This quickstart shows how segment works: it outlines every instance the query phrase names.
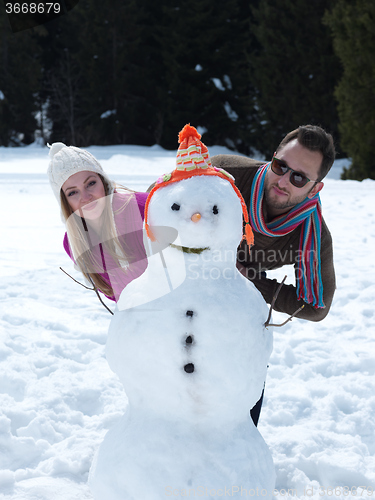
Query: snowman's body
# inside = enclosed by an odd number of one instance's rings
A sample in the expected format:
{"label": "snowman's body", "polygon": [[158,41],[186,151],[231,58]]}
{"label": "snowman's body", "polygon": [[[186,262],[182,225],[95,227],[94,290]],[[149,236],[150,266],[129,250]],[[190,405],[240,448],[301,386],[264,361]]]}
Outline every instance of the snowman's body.
{"label": "snowman's body", "polygon": [[[242,235],[242,211],[239,199],[229,182],[218,177],[198,176],[159,189],[153,196],[149,208],[150,227],[165,225],[177,229],[180,241],[162,251],[163,266],[150,259],[147,271],[124,290],[110,326],[107,344],[107,358],[110,366],[122,382],[129,400],[127,411],[119,423],[108,432],[95,459],[90,476],[90,483],[95,499],[126,500],[134,499],[160,500],[170,496],[228,496],[271,496],[274,485],[274,471],[270,451],[249,416],[249,410],[260,397],[266,376],[267,364],[272,348],[272,332],[263,327],[269,311],[260,293],[236,270],[236,250]],[[173,289],[174,276],[181,276],[181,267],[185,266],[186,277],[182,284],[168,293],[153,300],[157,286],[166,272]],[[133,301],[140,303],[139,296],[144,298],[142,305],[131,307]],[[201,216],[196,223],[190,218],[197,213]]]}

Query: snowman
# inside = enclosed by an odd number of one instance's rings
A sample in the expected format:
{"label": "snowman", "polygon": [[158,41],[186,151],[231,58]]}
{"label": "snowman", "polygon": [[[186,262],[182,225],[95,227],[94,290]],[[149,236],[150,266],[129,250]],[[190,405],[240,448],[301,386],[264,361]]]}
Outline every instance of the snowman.
{"label": "snowman", "polygon": [[158,180],[149,195],[145,211],[145,227],[151,244],[163,249],[150,256],[147,271],[123,290],[109,329],[106,351],[108,363],[123,383],[128,400],[127,410],[118,423],[108,432],[95,457],[90,473],[89,484],[96,500],[160,500],[170,497],[254,496],[271,497],[274,488],[275,474],[270,451],[250,417],[249,410],[260,398],[266,376],[267,364],[272,348],[272,332],[264,327],[268,312],[265,301],[252,283],[243,277],[236,268],[237,248],[243,236],[243,218],[245,223],[245,236],[250,244],[252,236],[245,204],[231,176],[224,170],[212,167],[208,152],[195,128],[188,125],[180,132],[176,169]]}

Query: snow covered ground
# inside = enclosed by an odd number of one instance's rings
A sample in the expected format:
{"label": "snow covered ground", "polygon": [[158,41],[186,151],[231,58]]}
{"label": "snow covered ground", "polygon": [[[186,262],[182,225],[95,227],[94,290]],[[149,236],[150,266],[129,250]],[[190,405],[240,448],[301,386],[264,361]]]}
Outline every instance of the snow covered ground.
{"label": "snow covered ground", "polygon": [[[0,209],[1,231],[0,260],[0,500],[77,500],[92,499],[86,482],[93,455],[107,431],[126,409],[126,399],[122,386],[107,364],[104,354],[107,331],[111,316],[100,304],[94,293],[77,285],[59,270],[59,265],[78,278],[62,248],[63,226],[56,201],[46,178],[48,148],[29,147],[8,149],[0,148]],[[322,498],[375,498],[375,262],[375,219],[373,206],[375,182],[368,180],[362,182],[338,180],[343,162],[336,162],[321,194],[324,217],[333,235],[337,289],[330,315],[323,321],[317,324],[296,319],[284,327],[274,331],[274,349],[271,359],[259,429],[272,451],[277,473],[275,497]],[[175,152],[167,152],[158,147],[111,146],[89,148],[112,178],[136,190],[144,190],[161,174],[175,167]],[[227,151],[223,148],[210,148],[211,155]],[[168,489],[166,497],[178,498]],[[281,270],[274,274],[281,278],[286,272]],[[283,315],[275,314],[274,320],[283,319]]]}

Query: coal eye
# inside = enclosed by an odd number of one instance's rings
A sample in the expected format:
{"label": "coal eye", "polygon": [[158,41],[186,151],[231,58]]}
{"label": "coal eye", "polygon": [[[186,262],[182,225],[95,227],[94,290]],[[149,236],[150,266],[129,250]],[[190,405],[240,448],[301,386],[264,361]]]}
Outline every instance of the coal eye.
{"label": "coal eye", "polygon": [[174,203],[171,207],[172,210],[177,211],[180,209],[180,205],[176,203]]}
{"label": "coal eye", "polygon": [[219,213],[219,211],[217,205],[214,205],[213,208],[213,212],[215,215]]}

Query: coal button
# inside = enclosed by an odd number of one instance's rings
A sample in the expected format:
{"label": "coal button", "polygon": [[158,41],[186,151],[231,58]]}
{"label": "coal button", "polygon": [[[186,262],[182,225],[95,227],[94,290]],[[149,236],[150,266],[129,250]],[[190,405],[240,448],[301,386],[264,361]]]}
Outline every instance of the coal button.
{"label": "coal button", "polygon": [[188,373],[193,373],[194,371],[194,365],[193,363],[189,363],[184,366],[184,367],[185,372]]}

